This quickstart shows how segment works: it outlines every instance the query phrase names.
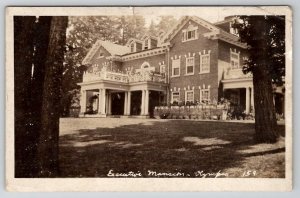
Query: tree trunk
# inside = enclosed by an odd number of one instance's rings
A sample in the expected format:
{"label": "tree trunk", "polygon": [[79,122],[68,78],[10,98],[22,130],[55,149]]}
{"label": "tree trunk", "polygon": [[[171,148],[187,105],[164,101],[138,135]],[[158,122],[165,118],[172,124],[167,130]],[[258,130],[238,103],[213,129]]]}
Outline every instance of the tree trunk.
{"label": "tree trunk", "polygon": [[53,17],[51,22],[50,37],[45,67],[45,71],[44,90],[42,103],[41,132],[39,139],[38,149],[39,167],[39,177],[54,177],[58,175],[58,153],[59,149],[58,145],[59,137],[59,125],[60,103],[61,94],[62,76],[64,55],[66,39],[66,30],[68,21],[68,17]]}
{"label": "tree trunk", "polygon": [[253,76],[254,91],[255,119],[255,132],[256,130],[255,139],[258,143],[259,142],[273,143],[277,141],[279,135],[276,129],[277,124],[274,104],[273,100],[273,96],[272,83],[271,78],[266,69],[261,69],[261,68],[254,71]]}
{"label": "tree trunk", "polygon": [[36,135],[36,131],[32,130],[32,121],[30,118],[31,82],[31,77],[33,58],[34,45],[33,44],[34,33],[34,29],[36,17],[26,16],[15,16],[14,19],[14,91],[15,113],[15,177],[33,177],[35,171],[32,162],[36,153],[35,147],[33,146],[37,137]]}
{"label": "tree trunk", "polygon": [[251,52],[260,55],[255,57],[257,57],[256,64],[253,68],[253,75],[254,95],[255,117],[255,139],[257,142],[272,143],[276,142],[279,136],[277,130],[277,124],[274,104],[273,99],[272,78],[270,68],[273,68],[269,65],[268,56],[268,45],[266,37],[267,28],[266,23],[265,17],[260,17],[251,23],[255,24],[254,29],[254,37],[256,44],[256,51]]}
{"label": "tree trunk", "polygon": [[36,25],[34,37],[34,42],[35,46],[34,57],[33,63],[34,65],[31,82],[31,106],[30,110],[31,112],[32,126],[32,130],[35,131],[35,137],[32,141],[32,147],[34,147],[35,153],[33,161],[33,165],[36,171],[35,176],[37,176],[38,166],[37,152],[36,154],[37,149],[41,127],[41,119],[42,103],[42,99],[44,87],[43,87],[45,75],[45,65],[48,46],[51,21],[51,17],[46,17],[40,16]]}

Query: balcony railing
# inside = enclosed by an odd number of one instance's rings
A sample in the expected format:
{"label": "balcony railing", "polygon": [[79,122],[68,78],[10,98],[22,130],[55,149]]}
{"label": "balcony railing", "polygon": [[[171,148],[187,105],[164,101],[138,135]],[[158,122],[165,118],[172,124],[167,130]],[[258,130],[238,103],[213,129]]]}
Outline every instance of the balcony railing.
{"label": "balcony railing", "polygon": [[230,69],[224,72],[224,79],[235,79],[248,78],[252,77],[252,74],[250,73],[244,74],[242,70],[243,69]]}
{"label": "balcony railing", "polygon": [[107,80],[117,82],[127,83],[138,82],[163,82],[163,84],[166,80],[165,76],[161,74],[157,74],[149,71],[144,71],[137,73],[126,74],[122,73],[107,71],[99,71],[95,72],[85,72],[83,75],[83,82],[88,82],[102,80]]}

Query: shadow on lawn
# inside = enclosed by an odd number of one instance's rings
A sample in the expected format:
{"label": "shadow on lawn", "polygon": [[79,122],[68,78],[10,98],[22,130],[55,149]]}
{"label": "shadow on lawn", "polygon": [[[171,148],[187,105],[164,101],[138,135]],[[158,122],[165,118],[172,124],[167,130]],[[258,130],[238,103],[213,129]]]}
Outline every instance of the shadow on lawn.
{"label": "shadow on lawn", "polygon": [[[246,153],[242,153],[238,151],[250,149],[255,144],[252,139],[254,131],[254,124],[232,123],[173,120],[158,122],[154,120],[146,123],[131,125],[125,125],[113,128],[100,128],[85,130],[80,130],[76,133],[60,136],[60,163],[61,177],[107,177],[109,170],[120,173],[128,173],[129,171],[140,172],[147,178],[148,170],[160,172],[183,172],[192,176],[197,171],[213,172],[239,166],[245,157],[262,155],[270,153],[275,153],[284,152],[284,149],[273,150],[264,152]],[[278,130],[284,135],[284,126],[278,126]]]}

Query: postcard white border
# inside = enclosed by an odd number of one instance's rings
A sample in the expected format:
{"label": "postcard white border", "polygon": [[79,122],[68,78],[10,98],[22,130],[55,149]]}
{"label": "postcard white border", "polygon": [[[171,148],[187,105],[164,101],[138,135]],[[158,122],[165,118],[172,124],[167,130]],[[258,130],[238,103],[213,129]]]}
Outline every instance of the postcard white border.
{"label": "postcard white border", "polygon": [[[243,14],[256,15],[274,14],[286,16],[286,46],[287,50],[286,63],[286,157],[286,178],[282,179],[238,178],[199,179],[191,178],[169,178],[165,179],[159,178],[140,178],[136,179],[130,178],[123,179],[115,178],[84,178],[42,179],[38,178],[30,179],[24,179],[14,178],[14,90],[13,29],[13,16],[20,15],[78,16],[89,15],[120,15],[132,14],[133,7],[8,7],[6,11],[6,107],[6,186],[7,190],[12,191],[32,192],[45,191],[49,192],[58,191],[290,191],[292,187],[292,89],[292,13],[290,7],[286,6],[258,6],[254,7],[244,6],[238,6],[230,7],[217,7],[219,11],[233,15]],[[175,11],[173,7],[135,7],[134,10],[137,14],[141,12],[145,15],[169,15],[174,13],[182,15],[192,15],[196,12],[200,12],[215,13],[216,7],[177,7]]]}

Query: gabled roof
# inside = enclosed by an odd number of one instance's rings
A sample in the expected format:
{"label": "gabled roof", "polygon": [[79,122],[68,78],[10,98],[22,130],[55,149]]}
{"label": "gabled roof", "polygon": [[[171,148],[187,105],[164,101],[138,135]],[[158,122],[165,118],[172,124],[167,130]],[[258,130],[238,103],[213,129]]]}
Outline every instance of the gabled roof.
{"label": "gabled roof", "polygon": [[97,52],[101,46],[107,50],[111,55],[123,55],[130,52],[130,48],[129,47],[116,44],[113,43],[108,41],[98,40],[92,47],[91,49],[86,56],[82,62],[83,66],[84,65],[90,64],[91,60]]}
{"label": "gabled roof", "polygon": [[212,39],[220,39],[243,48],[246,48],[246,44],[239,42],[239,37],[238,37],[223,30],[209,22],[195,16],[184,16],[179,20],[177,24],[172,27],[169,31],[161,40],[162,43],[170,41],[181,29],[189,20],[191,20],[208,29],[210,32],[204,34],[205,37]]}
{"label": "gabled roof", "polygon": [[147,33],[143,35],[141,39],[141,40],[145,40],[145,39],[150,37],[151,38],[157,40],[159,39],[155,36],[149,33]]}
{"label": "gabled roof", "polygon": [[126,45],[127,47],[129,45],[133,42],[137,42],[142,43],[142,41],[134,38],[130,38],[127,42]]}

